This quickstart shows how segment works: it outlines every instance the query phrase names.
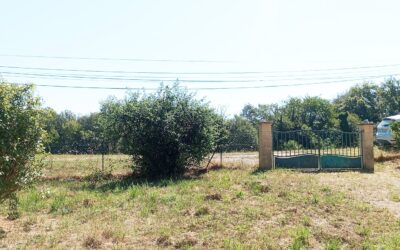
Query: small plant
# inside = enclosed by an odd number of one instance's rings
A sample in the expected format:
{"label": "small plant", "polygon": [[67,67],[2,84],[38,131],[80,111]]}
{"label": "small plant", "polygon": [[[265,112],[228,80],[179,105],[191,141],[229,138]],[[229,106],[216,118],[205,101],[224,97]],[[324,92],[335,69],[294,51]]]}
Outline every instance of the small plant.
{"label": "small plant", "polygon": [[299,250],[307,246],[308,246],[309,242],[308,242],[310,235],[310,231],[306,228],[300,227],[302,228],[299,228],[294,231],[294,236],[293,234],[294,240],[292,244],[291,247],[294,250]]}
{"label": "small plant", "polygon": [[56,196],[50,206],[50,208],[49,212],[52,213],[59,213],[63,215],[66,214],[70,213],[72,210],[67,204],[66,202],[65,195],[61,194],[61,195]]}
{"label": "small plant", "polygon": [[4,231],[0,226],[0,239],[2,239],[6,237],[6,231]]}
{"label": "small plant", "polygon": [[304,216],[302,223],[303,225],[307,227],[311,226],[311,218],[307,216]]}
{"label": "small plant", "polygon": [[313,194],[310,200],[311,204],[314,204],[315,205],[319,203],[319,197],[317,195]]}
{"label": "small plant", "polygon": [[200,208],[196,211],[194,215],[197,216],[201,216],[206,215],[210,213],[210,211],[208,207],[202,207]]}
{"label": "small plant", "polygon": [[341,249],[341,246],[342,244],[340,240],[334,239],[335,240],[330,240],[329,242],[325,244],[324,249],[327,250],[337,250]]}
{"label": "small plant", "polygon": [[10,198],[9,201],[9,207],[8,214],[7,218],[10,220],[15,220],[19,218],[20,216],[19,210],[18,209],[18,205],[19,203],[18,198],[15,193],[13,193]]}
{"label": "small plant", "polygon": [[400,202],[400,197],[398,193],[392,193],[390,197],[390,200],[394,202]]}
{"label": "small plant", "polygon": [[364,238],[368,236],[369,236],[370,232],[371,232],[370,228],[369,228],[365,226],[358,226],[355,228],[355,232],[362,237],[364,237]]}
{"label": "small plant", "polygon": [[244,192],[242,191],[238,191],[235,196],[237,199],[243,198],[244,196]]}
{"label": "small plant", "polygon": [[137,186],[131,186],[128,191],[129,197],[132,200],[136,199],[141,193],[141,189]]}

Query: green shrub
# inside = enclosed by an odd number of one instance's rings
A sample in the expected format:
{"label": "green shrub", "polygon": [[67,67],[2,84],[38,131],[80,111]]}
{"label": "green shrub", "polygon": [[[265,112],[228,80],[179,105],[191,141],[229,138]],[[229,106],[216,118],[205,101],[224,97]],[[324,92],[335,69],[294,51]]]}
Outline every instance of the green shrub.
{"label": "green shrub", "polygon": [[396,121],[392,123],[391,124],[390,126],[394,136],[394,138],[396,141],[397,146],[400,146],[400,121]]}
{"label": "green shrub", "polygon": [[41,140],[43,132],[40,123],[41,114],[39,98],[35,97],[33,93],[33,86],[20,86],[4,83],[0,83],[0,202],[12,197],[17,204],[15,193],[24,186],[30,185],[40,173],[41,163],[35,155],[41,151]]}
{"label": "green shrub", "polygon": [[222,126],[222,118],[213,111],[207,104],[200,100],[196,100],[193,95],[182,89],[177,84],[172,87],[165,87],[161,86],[157,93],[148,95],[136,93],[130,95],[123,101],[111,100],[103,104],[102,109],[103,114],[109,121],[114,122],[116,129],[112,130],[121,135],[121,143],[122,151],[132,156],[135,163],[134,169],[147,177],[154,178],[182,175],[188,167],[199,164],[203,158],[216,149]]}

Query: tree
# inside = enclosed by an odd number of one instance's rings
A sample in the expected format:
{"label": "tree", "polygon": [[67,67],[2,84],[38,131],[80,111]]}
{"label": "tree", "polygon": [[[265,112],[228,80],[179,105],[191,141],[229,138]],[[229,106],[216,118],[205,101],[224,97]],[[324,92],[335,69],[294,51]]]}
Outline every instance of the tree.
{"label": "tree", "polygon": [[351,88],[344,94],[336,98],[334,101],[336,112],[341,113],[349,113],[357,115],[361,120],[368,120],[374,122],[378,122],[382,117],[379,107],[378,86],[371,83],[365,83]]}
{"label": "tree", "polygon": [[1,82],[0,87],[0,191],[0,202],[11,197],[24,186],[31,184],[40,173],[40,165],[35,156],[40,153],[42,148],[41,141],[43,133],[41,122],[41,111],[39,98],[35,97],[33,91],[33,86],[18,86]]}
{"label": "tree", "polygon": [[259,122],[263,120],[270,121],[274,120],[276,116],[276,115],[279,111],[279,108],[277,104],[261,105],[259,105],[256,107],[250,104],[246,104],[243,108],[241,113],[240,116],[246,119],[251,122],[253,126],[257,127]]}
{"label": "tree", "polygon": [[333,127],[335,123],[335,115],[333,107],[331,103],[327,100],[323,99],[319,97],[306,97],[302,99],[300,98],[291,98],[281,107],[280,111],[277,115],[275,126],[280,130],[293,130],[308,129],[317,130],[328,129]]}
{"label": "tree", "polygon": [[258,145],[258,137],[257,130],[251,123],[251,122],[245,119],[240,116],[236,116],[232,119],[228,120],[227,124],[229,133],[228,134],[228,138],[226,143],[225,150],[232,151],[244,151],[242,150],[252,151],[256,150]]}
{"label": "tree", "polygon": [[203,101],[196,100],[193,95],[182,89],[177,84],[172,87],[165,87],[161,86],[157,93],[148,95],[136,93],[129,95],[123,102],[115,101],[103,105],[102,110],[111,110],[115,113],[103,114],[113,120],[108,122],[114,122],[116,127],[115,131],[122,136],[122,151],[132,156],[135,163],[135,170],[148,177],[165,177],[183,174],[189,166],[199,164],[203,159],[216,148],[220,134],[219,129],[223,119],[218,115]]}
{"label": "tree", "polygon": [[382,84],[378,91],[379,101],[379,106],[381,113],[381,118],[388,116],[394,115],[400,112],[400,81],[395,79],[396,78],[391,78],[382,83]]}

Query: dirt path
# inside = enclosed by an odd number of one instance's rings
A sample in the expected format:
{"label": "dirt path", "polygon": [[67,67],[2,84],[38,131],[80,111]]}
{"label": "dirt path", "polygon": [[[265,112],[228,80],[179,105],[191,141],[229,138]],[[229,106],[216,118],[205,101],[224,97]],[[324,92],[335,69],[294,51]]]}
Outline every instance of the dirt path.
{"label": "dirt path", "polygon": [[329,173],[321,173],[316,175],[322,185],[328,185],[334,190],[342,191],[352,196],[356,199],[364,201],[380,208],[386,208],[397,217],[400,218],[400,159],[388,162],[376,164],[375,169],[376,169],[374,174],[361,173],[355,172]]}

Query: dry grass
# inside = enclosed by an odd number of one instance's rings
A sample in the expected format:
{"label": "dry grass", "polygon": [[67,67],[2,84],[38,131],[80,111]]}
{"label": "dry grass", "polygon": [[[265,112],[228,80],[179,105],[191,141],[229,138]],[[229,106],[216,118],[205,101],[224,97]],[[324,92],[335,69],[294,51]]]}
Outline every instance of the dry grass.
{"label": "dry grass", "polygon": [[[223,160],[224,168],[218,167],[217,160],[212,168],[200,175],[177,180],[165,180],[154,182],[125,178],[84,178],[92,170],[82,169],[69,163],[74,172],[60,167],[48,169],[47,175],[68,177],[66,173],[84,177],[77,179],[45,179],[34,188],[19,193],[21,214],[20,220],[6,221],[6,208],[0,205],[0,224],[4,231],[0,236],[0,248],[43,249],[97,248],[102,249],[156,249],[160,248],[181,249],[301,249],[305,248],[320,249],[367,249],[380,248],[393,249],[400,248],[400,225],[397,210],[400,178],[399,161],[395,161],[379,164],[375,175],[356,172],[330,173],[304,173],[285,171],[255,172],[256,159],[256,153],[239,153],[226,155]],[[68,161],[70,156],[62,156]]]}

